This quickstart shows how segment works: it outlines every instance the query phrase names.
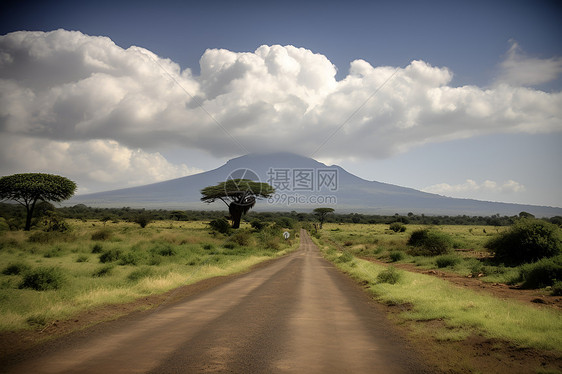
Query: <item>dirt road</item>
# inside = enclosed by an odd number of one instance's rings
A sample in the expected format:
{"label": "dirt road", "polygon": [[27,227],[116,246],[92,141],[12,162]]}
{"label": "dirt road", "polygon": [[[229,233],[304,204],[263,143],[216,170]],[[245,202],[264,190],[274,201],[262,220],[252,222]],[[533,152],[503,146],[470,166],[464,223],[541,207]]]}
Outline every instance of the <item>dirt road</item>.
{"label": "dirt road", "polygon": [[427,371],[389,325],[384,316],[358,286],[322,258],[307,233],[302,230],[300,250],[269,265],[174,304],[130,318],[100,326],[70,339],[61,339],[51,343],[39,353],[26,355],[24,361],[0,370],[12,373],[205,373],[219,372],[240,373],[407,373]]}

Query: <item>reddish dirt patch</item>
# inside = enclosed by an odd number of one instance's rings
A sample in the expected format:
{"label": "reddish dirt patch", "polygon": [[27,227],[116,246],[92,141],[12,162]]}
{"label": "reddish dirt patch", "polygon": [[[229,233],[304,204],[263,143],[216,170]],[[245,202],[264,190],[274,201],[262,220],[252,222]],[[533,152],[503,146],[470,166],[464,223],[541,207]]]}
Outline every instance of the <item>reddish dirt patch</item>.
{"label": "reddish dirt patch", "polygon": [[[421,331],[429,331],[446,326],[441,320],[424,321],[409,321],[404,323],[403,327],[410,332],[409,336],[414,346],[426,359],[428,364],[432,365],[436,372],[447,373],[475,373],[522,374],[542,372],[553,373],[562,371],[562,359],[559,353],[519,347],[500,340],[487,338],[477,335],[472,335],[462,341],[438,341],[430,335],[420,332],[420,324],[425,325]],[[389,306],[391,315],[400,312],[399,308]],[[418,332],[412,335],[412,331]]]}

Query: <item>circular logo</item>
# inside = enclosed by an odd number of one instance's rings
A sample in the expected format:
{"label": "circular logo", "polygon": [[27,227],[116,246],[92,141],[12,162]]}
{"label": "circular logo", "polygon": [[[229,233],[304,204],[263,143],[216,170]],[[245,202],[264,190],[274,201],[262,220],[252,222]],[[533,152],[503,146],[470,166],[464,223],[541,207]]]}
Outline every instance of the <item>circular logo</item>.
{"label": "circular logo", "polygon": [[255,196],[261,194],[261,184],[257,190],[253,189],[249,190],[246,183],[247,179],[253,182],[262,183],[257,173],[250,169],[241,168],[233,171],[227,177],[225,185],[225,194],[233,199],[233,200],[237,205],[244,206],[253,205],[255,202]]}

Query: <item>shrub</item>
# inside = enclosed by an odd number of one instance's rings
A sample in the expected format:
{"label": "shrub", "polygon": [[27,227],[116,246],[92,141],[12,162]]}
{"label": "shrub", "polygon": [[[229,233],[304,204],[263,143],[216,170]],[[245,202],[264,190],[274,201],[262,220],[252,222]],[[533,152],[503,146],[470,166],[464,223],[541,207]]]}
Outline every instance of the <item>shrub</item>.
{"label": "shrub", "polygon": [[105,251],[101,254],[99,258],[101,263],[113,262],[121,258],[122,254],[121,250],[115,249],[112,249]]}
{"label": "shrub", "polygon": [[103,247],[99,244],[95,244],[92,249],[91,252],[91,253],[95,254],[100,253],[102,253],[103,249]]}
{"label": "shrub", "polygon": [[267,224],[257,219],[255,219],[250,222],[251,227],[257,231],[261,231],[262,229],[266,227]]}
{"label": "shrub", "polygon": [[269,239],[264,242],[266,243],[263,243],[263,246],[268,249],[274,250],[276,251],[280,249],[280,245],[278,241],[272,238],[269,238]]}
{"label": "shrub", "polygon": [[443,268],[451,266],[452,267],[461,262],[461,258],[455,255],[444,255],[436,258],[436,264],[439,268]]}
{"label": "shrub", "polygon": [[172,256],[176,255],[176,252],[174,248],[170,245],[164,245],[157,253],[161,256]]}
{"label": "shrub", "polygon": [[389,225],[390,230],[391,230],[395,232],[404,232],[406,231],[406,227],[403,223],[399,222],[394,222]]}
{"label": "shrub", "polygon": [[556,296],[562,296],[562,281],[558,281],[552,286],[551,295]]}
{"label": "shrub", "polygon": [[411,251],[413,255],[434,256],[445,254],[449,252],[452,244],[452,240],[448,235],[441,232],[424,229],[413,231],[408,241],[408,245],[415,247]]}
{"label": "shrub", "polygon": [[202,244],[202,248],[205,250],[210,250],[214,249],[214,246],[211,244],[209,243],[205,243],[207,244]]}
{"label": "shrub", "polygon": [[62,217],[53,211],[48,211],[44,217],[43,222],[44,227],[43,230],[47,232],[65,232],[71,229],[70,227]]}
{"label": "shrub", "polygon": [[53,247],[48,250],[44,253],[43,257],[48,258],[58,257],[62,255],[62,250],[61,248],[57,246],[58,247]]}
{"label": "shrub", "polygon": [[64,279],[61,269],[55,268],[40,267],[29,271],[24,274],[24,277],[22,282],[19,286],[20,289],[26,288],[30,288],[38,291],[53,290],[59,289],[62,286]]}
{"label": "shrub", "polygon": [[220,233],[226,234],[230,233],[231,229],[230,225],[226,219],[222,218],[209,222],[209,227],[210,225],[211,229]]}
{"label": "shrub", "polygon": [[136,265],[138,262],[138,258],[134,253],[130,253],[130,252],[119,257],[119,264],[122,265]]}
{"label": "shrub", "polygon": [[526,263],[534,262],[543,258],[552,257],[558,255],[562,249],[562,241],[561,230],[555,225],[545,221],[531,218],[524,218],[516,221],[509,230],[493,238],[486,244],[486,248],[490,249],[495,255],[495,260],[499,263],[503,263],[507,265],[518,265]]}
{"label": "shrub", "polygon": [[401,278],[401,274],[392,266],[390,266],[385,270],[381,271],[377,276],[377,279],[378,283],[382,283],[395,284],[399,282]]}
{"label": "shrub", "polygon": [[545,287],[554,285],[557,281],[562,280],[562,256],[557,256],[559,257],[548,259],[543,259],[534,263],[521,266],[519,273],[519,278],[518,280],[523,282],[522,287],[532,289]]}
{"label": "shrub", "polygon": [[107,229],[104,229],[106,228],[95,231],[91,236],[91,240],[100,241],[109,239],[111,235],[111,231]]}
{"label": "shrub", "polygon": [[114,267],[113,265],[106,265],[97,270],[91,275],[94,277],[99,277],[108,276],[111,272]]}
{"label": "shrub", "polygon": [[245,231],[239,230],[236,234],[232,235],[229,239],[229,241],[233,242],[241,246],[246,246],[250,244],[251,238],[251,234],[247,231]]}
{"label": "shrub", "polygon": [[404,259],[404,253],[400,251],[394,251],[390,253],[389,256],[392,262],[396,262],[401,260]]}
{"label": "shrub", "polygon": [[15,263],[7,266],[2,272],[2,274],[7,275],[19,275],[24,273],[30,269],[30,266],[24,263]]}
{"label": "shrub", "polygon": [[0,232],[9,231],[10,229],[10,227],[8,223],[4,217],[0,217]]}
{"label": "shrub", "polygon": [[152,269],[151,269],[147,267],[144,267],[133,271],[129,274],[127,278],[131,281],[135,282],[147,277],[151,276],[153,273]]}

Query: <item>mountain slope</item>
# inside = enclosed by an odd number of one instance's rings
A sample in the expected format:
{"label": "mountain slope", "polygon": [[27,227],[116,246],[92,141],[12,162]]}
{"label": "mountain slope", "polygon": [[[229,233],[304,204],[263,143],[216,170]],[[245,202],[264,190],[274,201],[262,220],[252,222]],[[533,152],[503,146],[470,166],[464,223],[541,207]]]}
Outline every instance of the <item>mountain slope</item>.
{"label": "mountain slope", "polygon": [[101,207],[136,207],[172,209],[226,209],[225,205],[219,202],[209,205],[200,202],[200,189],[210,185],[215,185],[230,178],[244,177],[272,184],[276,189],[276,195],[267,201],[259,201],[255,209],[260,210],[304,210],[309,211],[320,206],[331,206],[339,212],[357,212],[379,214],[389,214],[413,212],[417,214],[476,215],[515,215],[522,211],[528,212],[540,217],[562,215],[562,208],[490,202],[466,199],[449,198],[412,189],[374,181],[367,181],[349,173],[339,166],[328,166],[310,158],[288,153],[276,153],[274,154],[252,154],[232,159],[219,168],[206,172],[163,182],[142,186],[78,196],[68,201],[66,205],[82,204]]}

